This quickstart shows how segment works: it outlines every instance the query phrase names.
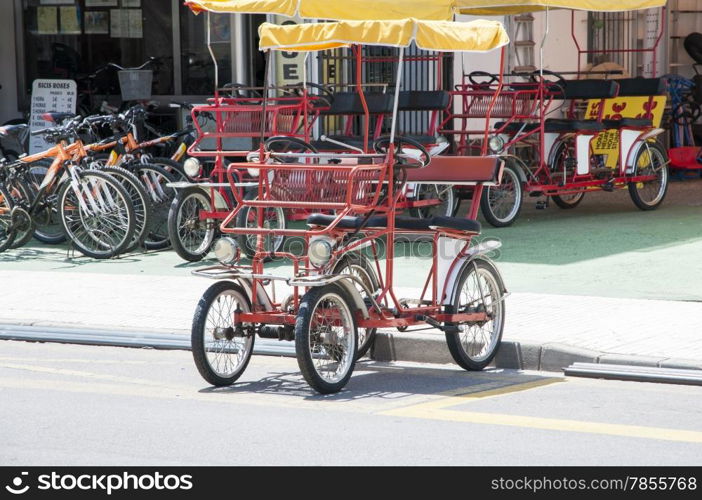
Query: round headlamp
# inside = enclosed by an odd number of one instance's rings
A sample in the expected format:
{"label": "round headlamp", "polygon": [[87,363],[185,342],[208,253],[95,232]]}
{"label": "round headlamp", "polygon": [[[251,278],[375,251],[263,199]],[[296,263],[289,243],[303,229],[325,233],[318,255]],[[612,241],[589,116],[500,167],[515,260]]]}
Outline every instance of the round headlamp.
{"label": "round headlamp", "polygon": [[494,135],[489,138],[488,142],[488,146],[491,152],[495,154],[498,154],[502,152],[504,148],[505,142],[501,135]]}
{"label": "round headlamp", "polygon": [[185,174],[189,177],[194,178],[199,177],[201,169],[201,164],[199,160],[191,157],[185,161],[183,166]]}
{"label": "round headlamp", "polygon": [[231,265],[237,262],[241,256],[241,251],[239,246],[233,238],[226,236],[218,239],[214,246],[214,252],[215,256],[220,263],[224,265]]}
{"label": "round headlamp", "polygon": [[308,249],[308,257],[311,264],[315,267],[320,268],[326,265],[332,257],[333,249],[331,242],[325,238],[317,238],[310,241]]}

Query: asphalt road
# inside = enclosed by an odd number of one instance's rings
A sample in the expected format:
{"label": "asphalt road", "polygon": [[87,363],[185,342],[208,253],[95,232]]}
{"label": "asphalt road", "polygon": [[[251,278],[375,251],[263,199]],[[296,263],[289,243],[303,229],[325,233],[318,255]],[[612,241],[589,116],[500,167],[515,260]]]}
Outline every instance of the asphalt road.
{"label": "asphalt road", "polygon": [[239,383],[229,388],[212,389],[199,377],[188,352],[28,343],[0,341],[0,465],[16,465],[504,465],[702,465],[702,387],[565,378],[551,373],[500,371],[469,373],[453,367],[360,362],[347,388],[337,395],[322,397],[308,389],[293,358],[256,356]]}

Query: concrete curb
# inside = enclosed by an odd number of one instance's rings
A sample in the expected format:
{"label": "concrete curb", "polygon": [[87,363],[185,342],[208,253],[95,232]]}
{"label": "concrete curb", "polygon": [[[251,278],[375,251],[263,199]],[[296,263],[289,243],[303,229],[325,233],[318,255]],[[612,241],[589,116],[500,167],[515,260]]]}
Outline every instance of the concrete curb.
{"label": "concrete curb", "polygon": [[[561,343],[519,342],[504,340],[491,366],[506,369],[559,372],[576,362],[646,367],[702,370],[702,360],[683,359],[638,355],[606,353]],[[130,347],[147,347],[159,349],[189,349],[189,332],[158,329],[145,329],[141,331],[123,328],[88,328],[84,325],[59,324],[39,321],[29,323],[17,321],[0,324],[0,340],[11,340],[68,343]],[[376,361],[402,361],[435,364],[455,364],[447,348],[444,335],[440,333],[378,331],[369,357]],[[291,342],[268,341],[257,339],[255,353],[271,355],[294,355],[294,346]]]}

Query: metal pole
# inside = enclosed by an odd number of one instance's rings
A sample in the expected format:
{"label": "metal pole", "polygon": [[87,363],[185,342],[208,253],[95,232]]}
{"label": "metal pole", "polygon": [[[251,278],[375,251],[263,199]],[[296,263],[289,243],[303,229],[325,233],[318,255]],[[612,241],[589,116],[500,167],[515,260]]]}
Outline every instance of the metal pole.
{"label": "metal pole", "polygon": [[208,11],[206,20],[207,24],[207,40],[208,50],[213,61],[214,65],[214,75],[215,91],[215,95],[218,95],[219,84],[218,65],[212,46],[211,39],[210,13],[210,11]]}
{"label": "metal pole", "polygon": [[395,93],[393,107],[393,112],[391,125],[390,144],[394,143],[396,128],[399,99],[400,86],[402,75],[403,63],[404,47],[401,47],[399,52],[398,63],[398,69],[396,82],[395,89]]}

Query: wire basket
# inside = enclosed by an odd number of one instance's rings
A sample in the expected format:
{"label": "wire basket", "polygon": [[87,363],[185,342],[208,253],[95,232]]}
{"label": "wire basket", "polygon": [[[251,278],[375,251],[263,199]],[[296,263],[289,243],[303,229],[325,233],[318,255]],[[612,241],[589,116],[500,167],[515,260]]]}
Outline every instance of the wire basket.
{"label": "wire basket", "polygon": [[118,72],[118,76],[120,85],[122,101],[143,100],[149,100],[152,95],[153,70],[123,70]]}

